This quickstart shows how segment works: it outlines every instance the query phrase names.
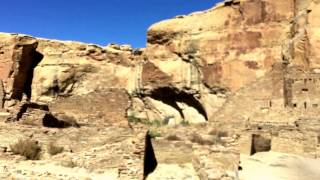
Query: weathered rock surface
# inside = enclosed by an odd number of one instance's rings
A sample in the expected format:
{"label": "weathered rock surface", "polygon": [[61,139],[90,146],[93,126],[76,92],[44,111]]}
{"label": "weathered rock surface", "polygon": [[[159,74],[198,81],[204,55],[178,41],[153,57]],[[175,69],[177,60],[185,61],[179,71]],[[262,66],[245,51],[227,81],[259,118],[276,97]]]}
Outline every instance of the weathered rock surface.
{"label": "weathered rock surface", "polygon": [[[266,151],[289,153],[315,159],[320,157],[319,81],[320,77],[320,0],[227,0],[208,10],[174,18],[154,24],[148,30],[147,47],[143,49],[135,49],[128,45],[110,44],[104,47],[76,42],[51,40],[36,38],[25,35],[0,33],[0,151],[0,171],[3,166],[4,171],[0,178],[25,178],[37,176],[48,179],[68,178],[117,179],[141,179],[143,174],[144,138],[148,129],[155,131],[154,136],[161,136],[152,141],[154,153],[159,165],[146,179],[218,179],[253,178],[251,168],[255,165],[250,158],[239,164],[240,159],[249,155],[257,157],[270,172],[274,171],[261,156],[270,157]],[[67,149],[62,154],[50,157],[46,149],[42,151],[42,162],[24,162],[11,154],[10,144],[22,138],[30,138],[38,140],[42,146],[54,141]],[[301,162],[309,166],[304,157],[297,161],[284,159],[283,163],[290,163],[285,168],[294,169],[302,176],[312,172],[309,176],[313,178],[319,175],[310,168],[296,170],[296,164]]]}
{"label": "weathered rock surface", "polygon": [[[317,1],[295,1],[291,0],[279,1],[260,1],[227,1],[218,5],[211,9],[203,12],[199,12],[169,20],[162,21],[151,26],[148,31],[148,42],[145,52],[148,62],[143,66],[142,77],[142,87],[146,90],[167,86],[173,87],[197,97],[203,106],[210,120],[215,116],[215,112],[221,108],[228,99],[229,93],[235,93],[242,89],[247,87],[259,80],[269,76],[275,65],[283,63],[287,58],[291,58],[291,66],[296,66],[312,68],[317,68],[317,53],[316,49],[317,43],[317,14]],[[174,116],[170,113],[165,116]]]}
{"label": "weathered rock surface", "polygon": [[135,63],[139,62],[138,59],[141,52],[130,48],[118,47],[114,45],[110,45],[103,48],[95,45],[86,44],[75,42],[64,42],[39,39],[39,46],[38,50],[44,55],[44,58],[35,70],[35,77],[33,86],[35,99],[40,98],[62,96],[87,94],[91,92],[104,90],[114,88],[131,90],[135,88],[133,83],[134,81],[134,76],[128,76],[128,74],[133,74]]}
{"label": "weathered rock surface", "polygon": [[[293,18],[295,13],[294,5],[294,1],[290,0],[280,1],[258,1],[236,1],[219,5],[209,10],[170,20],[163,21],[150,27],[148,34],[148,43],[146,52],[151,62],[155,63],[160,69],[168,74],[172,75],[175,82],[182,86],[185,79],[187,86],[204,83],[207,87],[212,88],[218,87],[227,89],[233,92],[249,84],[258,78],[264,76],[271,68],[274,63],[281,60],[281,47],[287,38],[290,31],[290,22]],[[189,69],[179,64],[187,63],[191,66]],[[183,73],[183,70],[190,72],[187,72]]]}
{"label": "weathered rock surface", "polygon": [[[230,0],[222,3],[207,11],[194,13],[186,16],[160,22],[150,27],[148,33],[148,42],[145,54],[151,62],[170,78],[160,82],[197,96],[208,116],[209,121],[218,122],[219,126],[234,129],[252,130],[253,134],[264,134],[271,137],[273,143],[271,149],[281,152],[285,151],[313,157],[318,148],[317,131],[301,129],[301,122],[305,126],[317,126],[319,109],[318,89],[319,71],[319,53],[316,48],[319,42],[319,22],[318,13],[319,1],[295,1],[291,0],[279,1],[268,0],[250,1],[234,1]],[[279,129],[275,127],[287,127],[285,131],[295,130],[290,134],[275,132],[271,128]],[[309,135],[303,138],[298,137],[301,130]],[[288,136],[297,136],[295,140],[289,140]],[[290,144],[286,147],[280,147],[283,142]],[[296,145],[297,149],[288,147]],[[157,81],[148,79],[151,83]],[[310,142],[306,146],[305,142]]]}

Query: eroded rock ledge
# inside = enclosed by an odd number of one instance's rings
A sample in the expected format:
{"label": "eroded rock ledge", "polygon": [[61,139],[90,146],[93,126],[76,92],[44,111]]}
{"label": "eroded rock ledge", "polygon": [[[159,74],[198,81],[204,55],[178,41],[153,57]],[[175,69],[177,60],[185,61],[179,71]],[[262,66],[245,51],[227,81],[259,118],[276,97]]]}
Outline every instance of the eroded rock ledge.
{"label": "eroded rock ledge", "polygon": [[[110,162],[116,162],[117,167],[109,167],[117,178],[132,179],[142,178],[145,132],[154,125],[160,125],[157,130],[166,136],[149,140],[158,165],[147,179],[156,179],[164,175],[176,176],[175,174],[163,173],[175,168],[186,173],[181,178],[186,176],[204,179],[234,179],[241,170],[240,155],[253,155],[260,152],[273,151],[295,154],[311,158],[319,158],[320,146],[320,125],[318,115],[320,111],[319,88],[320,68],[319,63],[320,33],[320,6],[318,0],[227,0],[204,12],[199,12],[156,23],[149,28],[147,47],[143,49],[135,49],[127,45],[111,44],[105,47],[77,42],[49,40],[36,38],[25,35],[0,33],[0,120],[14,122],[21,129],[26,125],[36,126],[41,134],[50,134],[51,130],[41,128],[81,127],[75,131],[60,130],[67,135],[83,134],[85,140],[95,142],[95,147],[107,139],[94,139],[96,134],[112,136],[114,131],[122,134],[108,140],[109,144],[91,150],[99,154],[89,156],[104,165]],[[65,144],[72,144],[79,150],[85,146],[75,144],[70,137],[66,137]],[[101,151],[108,151],[116,156],[105,160]],[[39,139],[46,141],[44,137],[36,135]],[[95,162],[90,162],[89,167],[94,167]],[[16,132],[9,123],[10,130]],[[126,167],[130,162],[132,169]]]}

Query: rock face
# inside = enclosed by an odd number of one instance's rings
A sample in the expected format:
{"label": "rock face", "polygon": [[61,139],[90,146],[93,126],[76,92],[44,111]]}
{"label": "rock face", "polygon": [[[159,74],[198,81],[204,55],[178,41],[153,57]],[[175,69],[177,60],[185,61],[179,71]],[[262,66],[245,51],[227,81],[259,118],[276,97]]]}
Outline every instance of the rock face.
{"label": "rock face", "polygon": [[[228,126],[234,129],[252,129],[249,144],[253,145],[251,141],[253,136],[261,134],[268,137],[272,145],[271,150],[314,156],[319,142],[316,140],[319,133],[302,128],[301,123],[308,127],[313,126],[319,128],[315,123],[320,120],[317,116],[319,109],[318,89],[319,69],[319,53],[316,49],[319,45],[319,1],[297,1],[289,0],[281,1],[265,0],[253,1],[231,0],[219,4],[213,8],[204,12],[199,12],[169,20],[162,21],[150,27],[148,33],[148,42],[145,54],[151,62],[170,78],[170,82],[166,79],[165,83],[178,89],[192,94],[198,98],[207,113],[209,121],[218,122],[220,127]],[[301,139],[289,140],[289,136],[294,137],[299,136],[299,131],[309,134]],[[291,146],[300,147],[295,149],[280,146],[284,141]],[[283,127],[283,132],[277,132],[278,127]],[[303,143],[310,142],[309,146]],[[287,131],[294,129],[292,133]]]}
{"label": "rock face", "polygon": [[[204,12],[195,13],[185,17],[160,22],[150,27],[148,34],[148,38],[147,53],[150,61],[158,65],[161,70],[171,74],[175,74],[174,78],[182,86],[185,79],[187,86],[204,83],[206,87],[211,88],[217,87],[226,89],[233,92],[249,84],[258,78],[264,76],[274,63],[281,60],[281,47],[287,38],[290,31],[290,22],[293,18],[295,13],[293,0],[277,1],[258,1],[232,1],[224,3]],[[181,69],[188,71],[187,68],[180,66],[173,67],[173,64],[177,64],[186,62],[190,65],[189,72],[183,73]],[[169,64],[172,66],[166,66],[162,64]],[[176,74],[181,72],[184,74]]]}
{"label": "rock face", "polygon": [[[136,179],[142,175],[141,167],[143,150],[141,146],[146,129],[153,125],[163,126],[162,134],[178,130],[169,126],[178,127],[201,123],[204,127],[187,127],[178,132],[189,137],[172,143],[159,138],[153,141],[158,166],[147,179],[158,179],[166,174],[168,179],[175,177],[201,179],[237,178],[239,166],[239,153],[253,155],[268,151],[291,153],[313,158],[320,158],[320,119],[318,118],[320,103],[319,95],[320,63],[320,0],[227,0],[208,10],[156,23],[149,28],[146,49],[134,49],[127,45],[110,44],[105,47],[77,42],[51,40],[36,38],[25,35],[0,33],[0,120],[18,121],[39,127],[49,125],[55,127],[62,124],[82,129],[72,134],[86,133],[81,127],[86,126],[90,132],[86,140],[95,134],[96,128],[111,129],[110,135],[118,130],[103,127],[110,124],[125,127],[120,131],[132,139],[124,144],[113,142],[118,151],[124,154],[127,145],[131,151],[128,156],[121,154],[117,160],[118,167],[112,167],[112,176]],[[210,132],[211,127],[223,129],[233,135],[227,136]],[[72,138],[67,138],[65,144],[72,143]],[[134,170],[125,168],[128,162]],[[109,163],[109,159],[105,161],[98,156],[99,161]],[[176,148],[175,159],[171,148]],[[132,134],[128,127],[137,131]],[[122,141],[126,137],[116,136]],[[139,135],[137,142],[132,138]],[[142,122],[150,126],[136,124]],[[183,170],[185,174],[175,174]],[[103,137],[97,144],[104,142]],[[103,146],[103,151],[110,146]],[[230,155],[227,159],[224,154]],[[199,130],[200,134],[194,135]],[[80,124],[73,122],[77,120]]]}
{"label": "rock face", "polygon": [[35,77],[33,86],[35,99],[43,99],[51,97],[86,94],[91,92],[103,90],[111,88],[121,88],[130,91],[135,88],[134,85],[134,76],[127,76],[127,74],[134,74],[134,67],[136,62],[139,62],[139,55],[142,52],[125,46],[111,45],[103,48],[95,45],[91,45],[75,42],[64,42],[39,39],[39,45],[38,50],[44,54],[44,58],[35,70]]}
{"label": "rock face", "polygon": [[[129,116],[135,116],[149,120],[149,121],[171,119],[171,124],[178,124],[183,121],[194,122],[204,122],[212,118],[227,100],[230,93],[235,93],[239,90],[249,86],[259,79],[266,77],[276,63],[281,63],[286,59],[290,59],[291,64],[301,65],[305,68],[315,67],[317,64],[313,57],[317,57],[316,49],[317,15],[310,9],[317,8],[317,2],[297,2],[289,0],[279,2],[271,0],[267,1],[230,1],[221,3],[209,10],[160,22],[151,26],[148,32],[148,41],[146,50],[135,50],[128,46],[110,45],[104,48],[99,46],[74,42],[67,42],[39,39],[18,35],[2,35],[4,44],[2,48],[11,50],[3,54],[7,60],[2,64],[10,68],[3,68],[2,72],[5,86],[19,90],[25,88],[26,94],[32,94],[32,101],[50,102],[58,97],[78,95],[83,95],[97,91],[104,91],[111,88],[125,89],[132,97],[132,103],[135,108],[130,108]],[[44,57],[41,61],[35,63],[35,68],[31,64],[25,65],[24,74],[15,69],[16,79],[16,84],[23,86],[27,74],[33,77],[33,84],[28,87],[15,87],[5,80],[10,73],[11,63],[15,58],[19,58],[19,48],[10,48],[20,43],[27,52],[27,45],[34,49],[38,46],[36,51]],[[184,98],[164,98],[168,92],[176,97],[183,94]],[[186,99],[194,99],[194,103],[186,102]],[[15,97],[18,92],[11,92],[6,88]],[[24,61],[28,62],[28,57],[23,57]]]}
{"label": "rock face", "polygon": [[1,34],[3,40],[1,47],[2,52],[1,55],[1,65],[2,63],[1,74],[2,84],[0,85],[4,87],[4,94],[5,96],[1,99],[12,99],[21,100],[24,93],[29,100],[31,97],[31,89],[33,74],[33,70],[42,59],[44,57],[38,52],[36,50],[38,43],[35,38],[24,36],[12,36],[5,34]]}
{"label": "rock face", "polygon": [[[216,116],[215,112],[222,107],[227,99],[228,93],[235,93],[244,88],[248,87],[258,80],[269,76],[269,72],[273,70],[276,64],[281,64],[289,58],[290,66],[301,67],[311,69],[317,68],[317,34],[318,27],[316,18],[317,1],[295,1],[291,0],[279,1],[268,0],[260,1],[227,1],[219,4],[210,10],[199,12],[169,20],[163,21],[151,26],[148,31],[148,42],[145,54],[149,62],[144,65],[143,75],[143,83],[145,89],[161,86],[171,86],[198,97],[207,113],[209,118]],[[150,71],[158,75],[153,75]]]}
{"label": "rock face", "polygon": [[[51,103],[53,108],[56,102],[60,102],[62,98],[73,97],[78,97],[79,106],[69,103],[70,106],[80,108],[86,105],[81,103],[82,96],[86,96],[87,103],[92,105],[94,109],[100,109],[97,113],[104,117],[108,117],[108,113],[122,118],[114,118],[125,120],[126,110],[130,104],[128,93],[134,89],[134,76],[126,76],[134,72],[135,63],[140,57],[141,51],[133,49],[127,46],[110,45],[104,48],[95,45],[91,45],[75,42],[64,42],[39,39],[23,35],[11,34],[1,34],[1,43],[0,48],[2,53],[0,54],[1,66],[0,70],[1,80],[1,99],[3,108],[12,111],[21,105],[20,101],[30,101],[42,103]],[[99,94],[111,94],[107,100],[100,99],[99,96],[91,95],[96,92],[102,92]],[[90,103],[93,101],[98,101],[105,103],[111,100],[114,102],[107,103],[110,107],[101,106],[99,103]],[[65,100],[61,104],[70,102],[71,101]],[[118,108],[111,104],[117,104]]]}

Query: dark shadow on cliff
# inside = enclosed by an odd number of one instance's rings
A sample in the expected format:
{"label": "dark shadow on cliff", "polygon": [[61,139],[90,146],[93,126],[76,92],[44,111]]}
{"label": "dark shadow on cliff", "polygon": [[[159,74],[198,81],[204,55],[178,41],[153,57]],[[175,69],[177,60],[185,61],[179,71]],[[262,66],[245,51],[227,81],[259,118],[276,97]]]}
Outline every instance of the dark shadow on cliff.
{"label": "dark shadow on cliff", "polygon": [[200,102],[191,94],[189,94],[183,91],[179,91],[178,89],[169,87],[163,87],[150,91],[152,92],[148,96],[154,99],[162,102],[176,109],[180,114],[182,118],[185,118],[183,111],[178,105],[177,102],[185,103],[187,105],[194,108],[202,115],[203,115],[206,120],[208,120],[207,114],[204,108]]}
{"label": "dark shadow on cliff", "polygon": [[26,80],[25,87],[24,91],[27,96],[27,97],[30,101],[32,94],[32,83],[34,75],[34,70],[39,63],[40,63],[44,56],[40,53],[37,51],[35,51],[34,60],[33,60],[31,68],[29,72]]}
{"label": "dark shadow on cliff", "polygon": [[32,46],[26,46],[28,47],[23,47],[22,52],[21,59],[18,59],[16,66],[18,66],[17,72],[15,72],[13,86],[13,91],[11,97],[12,99],[16,99],[20,101],[21,101],[24,93],[27,97],[27,100],[30,100],[32,95],[32,83],[34,74],[34,70],[36,66],[40,63],[44,56],[39,52],[35,50],[36,49]]}

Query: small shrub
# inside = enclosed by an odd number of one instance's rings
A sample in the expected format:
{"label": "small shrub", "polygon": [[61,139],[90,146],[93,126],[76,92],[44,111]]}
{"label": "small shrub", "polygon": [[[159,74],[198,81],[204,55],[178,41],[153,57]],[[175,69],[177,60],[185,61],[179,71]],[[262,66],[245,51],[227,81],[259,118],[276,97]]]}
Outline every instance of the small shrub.
{"label": "small shrub", "polygon": [[70,160],[66,160],[61,162],[61,166],[68,167],[68,168],[72,168],[77,167],[77,165],[71,158]]}
{"label": "small shrub", "polygon": [[183,120],[181,123],[182,126],[189,126],[191,124],[187,121]]}
{"label": "small shrub", "polygon": [[23,156],[27,158],[25,159],[32,160],[38,160],[40,157],[41,147],[39,146],[37,141],[30,140],[28,139],[24,140],[20,139],[18,142],[12,145],[10,145],[11,150],[14,154],[18,154]]}
{"label": "small shrub", "polygon": [[139,118],[133,115],[127,117],[129,123],[140,124],[138,123],[143,124],[153,126],[159,127],[163,125],[162,121],[160,120],[155,120],[151,121],[151,122],[146,119]]}
{"label": "small shrub", "polygon": [[135,123],[136,124],[141,122],[141,119],[134,116],[128,116],[127,118],[130,123]]}
{"label": "small shrub", "polygon": [[139,118],[133,115],[127,117],[129,123],[131,123],[138,124],[138,123],[150,125],[151,124],[148,120]]}
{"label": "small shrub", "polygon": [[150,125],[158,127],[161,127],[162,126],[162,122],[159,120],[156,120],[152,121]]}
{"label": "small shrub", "polygon": [[191,43],[190,43],[185,47],[184,52],[186,54],[193,54],[197,53],[197,52],[199,48],[197,44],[193,42]]}
{"label": "small shrub", "polygon": [[166,137],[167,140],[172,141],[180,141],[181,139],[181,138],[174,134],[172,135],[170,135]]}
{"label": "small shrub", "polygon": [[150,137],[152,138],[161,137],[161,133],[158,133],[160,132],[150,130],[149,133]]}
{"label": "small shrub", "polygon": [[63,152],[64,148],[56,145],[53,143],[49,143],[47,147],[47,150],[49,154],[53,156]]}

